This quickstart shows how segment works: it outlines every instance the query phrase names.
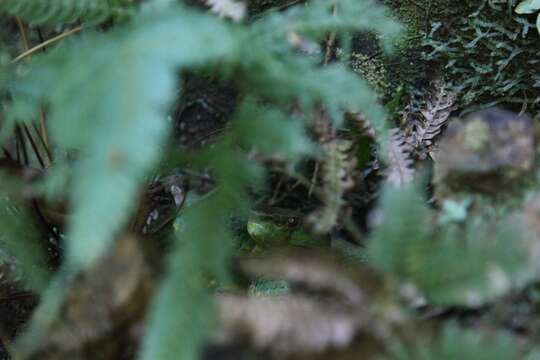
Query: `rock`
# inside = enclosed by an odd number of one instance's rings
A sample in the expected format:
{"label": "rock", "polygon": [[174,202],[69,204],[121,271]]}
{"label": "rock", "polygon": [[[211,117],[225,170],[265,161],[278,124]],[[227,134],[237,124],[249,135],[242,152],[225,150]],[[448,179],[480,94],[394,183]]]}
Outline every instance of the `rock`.
{"label": "rock", "polygon": [[496,193],[518,183],[532,172],[534,163],[535,143],[533,125],[529,117],[496,108],[473,113],[463,120],[457,119],[451,122],[442,140],[436,157],[434,178],[437,186],[447,187],[452,190],[464,190],[478,192]]}

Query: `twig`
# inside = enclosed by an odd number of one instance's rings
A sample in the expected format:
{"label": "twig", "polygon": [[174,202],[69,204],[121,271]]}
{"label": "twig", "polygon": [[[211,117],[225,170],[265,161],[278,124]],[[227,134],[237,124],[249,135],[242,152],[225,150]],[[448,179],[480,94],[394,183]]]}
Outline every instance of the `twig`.
{"label": "twig", "polygon": [[27,38],[26,33],[24,26],[22,22],[18,16],[16,16],[16,22],[22,37],[23,43],[25,50],[28,50],[29,48],[29,43]]}
{"label": "twig", "polygon": [[[324,63],[326,65],[329,63],[332,52],[332,49],[335,43],[336,37],[336,33],[335,31],[331,33],[330,34],[326,43],[326,49]],[[334,5],[332,11],[332,15],[334,18],[337,14],[337,9],[336,5]]]}
{"label": "twig", "polygon": [[312,197],[311,196],[313,193],[316,183],[318,173],[319,169],[319,162],[317,162],[316,161],[315,166],[310,183],[309,189],[308,192],[308,197]]}
{"label": "twig", "polygon": [[[43,42],[33,48],[29,48],[29,44],[24,26],[19,17],[16,17],[17,24],[19,28],[23,41],[24,46],[26,50],[12,61],[14,63],[32,55],[34,53],[43,48],[72,34],[81,30],[81,25],[75,28]],[[52,163],[52,157],[49,146],[47,130],[45,124],[45,115],[43,109],[40,109],[39,118],[40,131],[37,132],[40,139],[45,149],[46,155],[46,164],[41,161],[42,166],[47,167]],[[40,158],[40,156],[37,152],[37,147],[34,146],[35,142],[32,140],[30,132],[25,128],[27,135],[32,143],[35,152],[37,157]]]}
{"label": "twig", "polygon": [[77,32],[83,29],[81,25],[70,30],[58,35],[43,42],[37,45],[32,48],[27,50],[16,57],[12,62],[14,63],[19,61],[29,56],[43,48],[44,48]]}
{"label": "twig", "polygon": [[42,108],[40,108],[39,119],[40,128],[40,132],[38,132],[40,140],[41,140],[44,147],[45,148],[46,158],[47,163],[46,166],[47,168],[52,162],[52,157],[49,146],[47,130],[46,131],[45,120],[45,114]]}
{"label": "twig", "polygon": [[38,161],[42,168],[46,167],[45,166],[44,162],[40,154],[36,144],[31,135],[29,130],[27,126],[23,125],[23,129],[29,141]]}

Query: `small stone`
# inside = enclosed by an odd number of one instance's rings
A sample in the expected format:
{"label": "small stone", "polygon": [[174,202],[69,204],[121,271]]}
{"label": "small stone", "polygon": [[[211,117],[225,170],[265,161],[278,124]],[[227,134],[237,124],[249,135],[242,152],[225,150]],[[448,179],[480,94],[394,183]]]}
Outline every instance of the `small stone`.
{"label": "small stone", "polygon": [[457,119],[451,122],[440,144],[435,165],[435,181],[438,185],[447,186],[452,189],[464,189],[482,192],[498,192],[503,187],[519,181],[532,172],[534,161],[535,146],[533,125],[529,117],[494,108],[470,114],[465,120]]}

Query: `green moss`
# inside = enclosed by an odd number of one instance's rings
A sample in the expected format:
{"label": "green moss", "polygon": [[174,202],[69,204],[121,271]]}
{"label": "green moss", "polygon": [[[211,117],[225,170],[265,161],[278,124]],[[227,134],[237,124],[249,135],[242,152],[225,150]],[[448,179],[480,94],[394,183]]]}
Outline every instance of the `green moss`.
{"label": "green moss", "polygon": [[442,21],[455,15],[465,6],[463,2],[458,2],[454,0],[420,0],[412,1],[390,0],[384,0],[385,4],[394,9],[394,12],[397,17],[407,28],[407,34],[400,46],[404,48],[420,45],[422,40],[430,31],[432,21]]}
{"label": "green moss", "polygon": [[[385,100],[389,100],[399,87],[403,87],[404,93],[412,97],[418,94],[418,98],[424,98],[425,89],[433,78],[441,76],[434,65],[425,59],[423,42],[430,32],[432,22],[448,18],[454,18],[457,11],[462,11],[463,4],[454,0],[419,0],[415,1],[385,0],[383,2],[392,9],[395,17],[406,26],[405,33],[396,44],[396,50],[392,56],[388,57],[382,56],[380,49],[373,48],[373,44],[377,44],[377,40],[364,35],[356,37],[354,47],[354,55],[351,62],[354,69],[366,77],[371,84],[382,94]],[[397,111],[404,110],[398,107]]]}
{"label": "green moss", "polygon": [[360,53],[353,53],[351,63],[352,69],[356,72],[360,74],[374,87],[378,94],[384,96],[389,94],[390,84],[387,79],[386,67],[383,61],[379,58]]}
{"label": "green moss", "polygon": [[483,121],[479,119],[475,119],[468,124],[464,129],[464,148],[471,150],[480,150],[486,146],[489,141],[490,137],[489,130],[490,132],[489,126]]}
{"label": "green moss", "polygon": [[540,88],[540,75],[537,70],[537,60],[540,56],[540,49],[538,45],[538,35],[532,23],[524,16],[515,14],[511,4],[503,3],[496,4],[483,0],[477,5],[462,5],[463,14],[445,21],[433,22],[430,36],[424,41],[426,48],[426,60],[439,64],[452,85],[454,91],[458,92],[462,107],[474,105],[491,106],[498,103],[503,103],[508,107],[515,103],[515,110],[520,110],[523,103],[529,103],[531,108],[538,110],[540,104],[534,103]]}

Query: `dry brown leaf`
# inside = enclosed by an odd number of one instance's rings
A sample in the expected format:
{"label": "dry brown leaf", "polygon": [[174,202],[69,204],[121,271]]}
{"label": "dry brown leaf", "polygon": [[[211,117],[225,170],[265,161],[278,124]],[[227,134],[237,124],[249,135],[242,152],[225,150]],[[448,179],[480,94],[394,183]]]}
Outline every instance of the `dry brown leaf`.
{"label": "dry brown leaf", "polygon": [[217,296],[220,318],[216,340],[222,343],[228,343],[243,339],[251,342],[256,349],[262,351],[269,351],[279,358],[296,354],[315,354],[333,348],[342,348],[349,345],[357,333],[361,332],[381,339],[387,333],[388,327],[395,319],[395,308],[379,300],[384,298],[384,283],[376,274],[366,267],[361,266],[345,265],[340,257],[314,250],[309,251],[281,250],[261,256],[241,259],[239,263],[239,269],[250,276],[269,279],[282,279],[291,283],[291,294],[274,296],[234,294],[221,294]]}
{"label": "dry brown leaf", "polygon": [[390,134],[388,150],[389,152],[387,174],[387,181],[397,187],[401,187],[409,183],[413,180],[415,172],[413,165],[414,165],[413,161],[410,156],[411,148],[404,135],[399,129],[395,128],[390,130]]}
{"label": "dry brown leaf", "polygon": [[344,193],[354,187],[353,173],[356,166],[356,158],[351,154],[352,142],[348,140],[336,138],[321,145],[325,154],[322,166],[322,170],[323,186],[321,190],[321,199],[324,203],[323,207],[312,213],[308,216],[307,221],[312,227],[314,233],[321,234],[329,233],[336,225],[344,202],[343,197]]}
{"label": "dry brown leaf", "polygon": [[[110,337],[115,330],[123,327],[131,328],[128,323],[135,327],[141,324],[146,307],[149,303],[154,282],[152,273],[147,263],[138,238],[130,235],[122,237],[107,256],[82,275],[66,295],[64,304],[58,320],[49,331],[45,340],[34,358],[39,359],[64,359],[75,358],[99,342]],[[101,354],[98,346],[94,354]],[[130,334],[125,334],[128,339]]]}
{"label": "dry brown leaf", "polygon": [[333,293],[343,301],[358,305],[367,303],[369,293],[376,292],[376,288],[380,285],[378,277],[366,268],[356,268],[356,272],[342,264],[342,259],[331,254],[323,254],[319,251],[303,249],[300,251],[288,250],[276,251],[263,256],[242,259],[239,264],[240,270],[247,274],[252,276],[273,279],[283,279],[293,283],[302,284],[310,289],[323,290]]}
{"label": "dry brown leaf", "polygon": [[438,80],[433,83],[431,92],[425,103],[424,107],[420,110],[420,114],[416,114],[408,112],[405,115],[408,128],[408,135],[407,140],[415,149],[421,158],[425,157],[426,153],[429,153],[433,147],[435,138],[441,133],[442,128],[447,122],[452,111],[455,110],[456,95],[448,90],[445,83],[441,80]]}
{"label": "dry brown leaf", "polygon": [[369,322],[369,311],[359,312],[350,307],[332,302],[325,302],[301,295],[293,295],[266,297],[260,296],[250,297],[227,294],[222,294],[217,297],[220,317],[217,339],[226,342],[241,338],[249,338],[258,350],[269,350],[276,354],[287,355],[300,352],[305,353],[314,353],[321,352],[330,348],[339,348],[347,346],[352,340],[357,331]]}

